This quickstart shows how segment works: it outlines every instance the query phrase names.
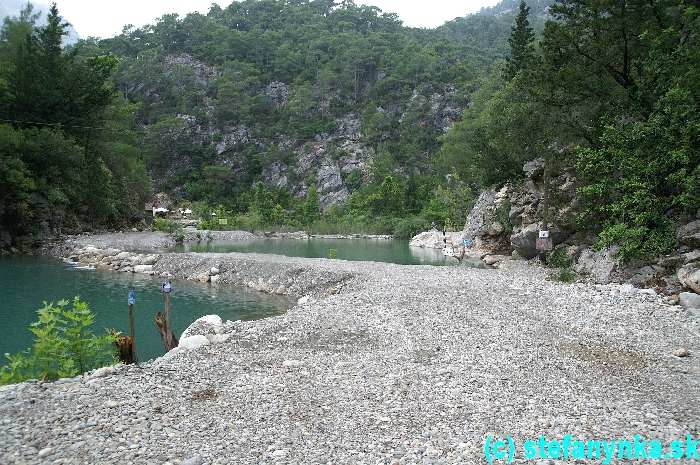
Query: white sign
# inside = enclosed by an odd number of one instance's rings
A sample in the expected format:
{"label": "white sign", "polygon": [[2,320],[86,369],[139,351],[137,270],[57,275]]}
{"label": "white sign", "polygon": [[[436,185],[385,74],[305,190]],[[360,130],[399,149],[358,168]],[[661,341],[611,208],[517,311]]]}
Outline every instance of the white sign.
{"label": "white sign", "polygon": [[539,231],[539,238],[548,238],[549,236],[549,231],[547,230],[541,230],[543,231]]}

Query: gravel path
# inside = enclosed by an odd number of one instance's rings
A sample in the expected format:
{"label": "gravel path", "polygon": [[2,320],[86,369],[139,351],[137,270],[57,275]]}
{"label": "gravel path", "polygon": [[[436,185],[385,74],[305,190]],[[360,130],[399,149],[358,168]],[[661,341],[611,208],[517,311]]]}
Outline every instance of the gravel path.
{"label": "gravel path", "polygon": [[[570,433],[593,439],[614,439],[639,435],[666,440],[700,433],[700,326],[679,307],[663,304],[659,298],[618,286],[561,285],[545,280],[545,271],[516,261],[501,270],[396,265],[245,254],[165,254],[153,269],[190,278],[211,266],[220,267],[220,286],[229,281],[305,297],[284,316],[253,322],[227,324],[227,341],[191,350],[138,367],[122,367],[52,384],[25,383],[0,389],[0,464],[40,463],[303,464],[484,464],[482,445],[487,434],[512,435],[517,443],[544,434],[552,438]],[[671,353],[681,347],[689,349],[692,356],[679,359]],[[519,458],[514,463],[537,463]]]}

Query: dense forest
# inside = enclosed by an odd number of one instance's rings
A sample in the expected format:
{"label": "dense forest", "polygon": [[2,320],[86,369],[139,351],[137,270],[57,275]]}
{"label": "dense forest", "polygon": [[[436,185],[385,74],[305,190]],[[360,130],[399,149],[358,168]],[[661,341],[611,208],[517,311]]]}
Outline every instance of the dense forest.
{"label": "dense forest", "polygon": [[521,178],[523,162],[544,156],[549,170],[575,169],[580,186],[577,216],[581,229],[597,234],[601,245],[622,242],[626,257],[653,256],[673,247],[675,221],[697,214],[700,196],[698,95],[700,91],[699,11],[695,2],[679,0],[565,0],[532,2],[532,8],[510,0],[431,30],[404,27],[396,16],[348,0],[248,0],[181,18],[170,14],[143,28],[125,27],[120,35],[105,40],[87,39],[65,48],[62,41],[67,26],[55,6],[42,27],[28,7],[16,18],[5,18],[0,37],[0,247],[28,245],[55,232],[136,224],[142,219],[144,202],[153,191],[163,191],[200,212],[218,211],[234,219],[230,227],[264,228],[287,227],[327,231],[389,232],[405,238],[435,222],[458,228],[481,189]]}

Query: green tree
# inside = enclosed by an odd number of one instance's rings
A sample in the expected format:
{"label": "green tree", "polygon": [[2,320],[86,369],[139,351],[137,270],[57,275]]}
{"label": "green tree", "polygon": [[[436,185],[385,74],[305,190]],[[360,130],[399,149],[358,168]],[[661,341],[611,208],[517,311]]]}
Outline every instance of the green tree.
{"label": "green tree", "polygon": [[519,72],[527,67],[533,61],[535,54],[533,44],[535,35],[528,18],[530,10],[524,0],[521,0],[518,13],[508,42],[510,46],[510,54],[506,58],[506,64],[504,72],[505,79],[511,79]]}
{"label": "green tree", "polygon": [[315,185],[311,185],[308,189],[305,201],[303,205],[302,213],[303,221],[306,226],[310,225],[320,217],[320,206],[319,195],[317,189]]}

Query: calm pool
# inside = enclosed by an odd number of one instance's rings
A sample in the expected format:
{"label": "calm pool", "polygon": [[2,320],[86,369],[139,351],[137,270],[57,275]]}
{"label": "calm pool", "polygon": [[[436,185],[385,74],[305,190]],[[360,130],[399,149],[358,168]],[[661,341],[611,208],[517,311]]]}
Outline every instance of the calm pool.
{"label": "calm pool", "polygon": [[[130,289],[136,290],[136,303],[135,307],[137,348],[140,360],[149,360],[164,353],[159,334],[154,322],[154,314],[162,309],[162,298],[159,279],[139,274],[76,270],[58,260],[33,257],[0,258],[0,326],[2,333],[0,340],[0,365],[6,361],[1,354],[19,352],[32,344],[32,335],[27,328],[36,318],[35,311],[41,307],[43,301],[57,301],[63,298],[70,299],[77,295],[89,303],[96,316],[96,329],[113,328],[128,334],[128,315],[127,296]],[[206,284],[176,280],[173,284],[172,302],[174,331],[178,337],[185,328],[196,319],[207,314],[218,314],[225,320],[253,320],[281,314],[293,304],[292,299],[260,293],[249,289],[226,286],[217,287]]]}

